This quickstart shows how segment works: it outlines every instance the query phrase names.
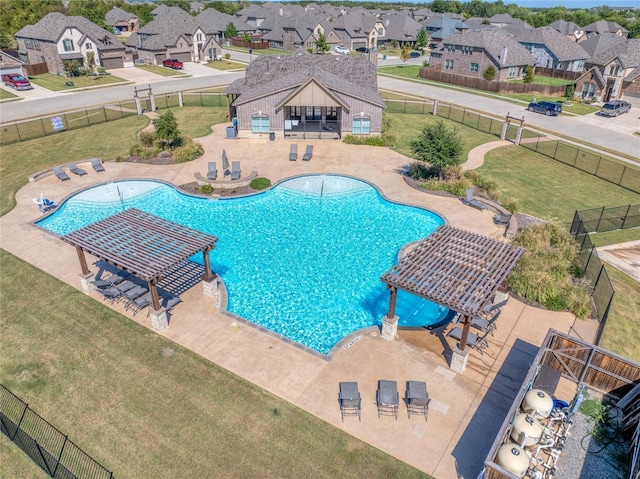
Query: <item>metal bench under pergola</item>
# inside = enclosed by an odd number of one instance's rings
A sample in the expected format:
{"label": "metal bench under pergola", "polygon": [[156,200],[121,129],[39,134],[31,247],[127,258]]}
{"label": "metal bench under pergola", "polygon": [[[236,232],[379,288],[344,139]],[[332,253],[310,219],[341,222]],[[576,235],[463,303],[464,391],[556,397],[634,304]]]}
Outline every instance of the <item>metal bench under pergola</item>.
{"label": "metal bench under pergola", "polygon": [[447,307],[461,314],[464,320],[464,324],[459,349],[464,352],[472,318],[480,317],[484,309],[491,301],[498,288],[505,285],[509,274],[524,251],[523,248],[444,224],[428,237],[418,243],[410,253],[388,271],[382,275],[381,279],[390,291],[390,299],[387,318],[390,322],[395,316],[397,289],[401,289]]}
{"label": "metal bench under pergola", "polygon": [[204,271],[203,282],[211,282],[215,277],[210,268],[209,252],[214,249],[217,237],[172,222],[134,208],[131,208],[62,236],[61,239],[75,247],[80,263],[83,277],[91,277],[84,252],[94,256],[147,282],[152,300],[152,306],[155,311],[160,311],[160,300],[157,289],[157,284],[165,274],[190,257],[199,252],[203,252]]}

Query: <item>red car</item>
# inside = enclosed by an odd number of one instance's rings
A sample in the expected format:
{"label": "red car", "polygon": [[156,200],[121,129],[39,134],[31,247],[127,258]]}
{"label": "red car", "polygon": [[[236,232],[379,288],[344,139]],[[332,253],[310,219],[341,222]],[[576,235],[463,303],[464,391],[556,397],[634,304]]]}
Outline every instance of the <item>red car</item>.
{"label": "red car", "polygon": [[183,69],[183,62],[180,61],[175,59],[165,59],[163,62],[163,66],[166,67],[174,69]]}
{"label": "red car", "polygon": [[25,90],[33,88],[28,79],[22,75],[13,73],[2,75],[2,80],[5,86],[10,86],[18,90]]}

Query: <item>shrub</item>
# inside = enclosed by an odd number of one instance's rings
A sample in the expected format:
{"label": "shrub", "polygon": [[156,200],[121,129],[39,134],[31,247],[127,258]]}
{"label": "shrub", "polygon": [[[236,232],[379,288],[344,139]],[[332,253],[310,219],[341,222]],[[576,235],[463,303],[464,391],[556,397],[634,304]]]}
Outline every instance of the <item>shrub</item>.
{"label": "shrub", "polygon": [[410,164],[408,174],[411,177],[417,179],[424,179],[431,178],[438,175],[438,172],[431,166],[421,162],[414,162]]}
{"label": "shrub", "polygon": [[191,139],[183,140],[183,145],[177,148],[173,152],[173,157],[176,163],[182,163],[194,160],[196,158],[202,155],[204,151],[202,145],[199,143],[195,142]]}
{"label": "shrub", "polygon": [[210,195],[212,194],[214,190],[213,186],[209,184],[207,184],[200,186],[200,190],[199,188],[200,193],[206,195]]}
{"label": "shrub", "polygon": [[525,83],[533,83],[534,79],[533,67],[528,65],[525,69],[525,75],[523,79],[524,84]]}
{"label": "shrub", "polygon": [[492,81],[495,79],[497,73],[495,68],[491,65],[483,72],[483,77],[485,80]]}
{"label": "shrub", "polygon": [[473,184],[477,186],[483,190],[486,197],[493,199],[498,199],[500,194],[499,185],[498,181],[491,177],[485,176],[474,170],[464,171],[463,176],[469,179]]}
{"label": "shrub", "polygon": [[270,187],[271,183],[269,179],[264,177],[258,177],[253,179],[250,183],[250,187],[255,190],[263,190]]}
{"label": "shrub", "polygon": [[564,96],[569,99],[572,99],[575,92],[575,86],[574,84],[570,84],[566,86]]}
{"label": "shrub", "polygon": [[230,53],[225,53],[224,58],[227,60],[229,60],[231,57]]}
{"label": "shrub", "polygon": [[368,136],[354,135],[348,134],[343,137],[343,142],[349,144],[363,145],[374,146],[386,146],[383,138],[379,136]]}
{"label": "shrub", "polygon": [[142,146],[149,147],[153,146],[154,140],[154,133],[150,131],[142,131],[138,134],[138,138]]}
{"label": "shrub", "polygon": [[437,120],[436,122],[428,125],[423,128],[420,136],[410,141],[409,145],[413,154],[416,159],[430,164],[442,171],[449,167],[460,165],[464,162],[462,139],[458,133],[456,128],[451,128],[445,124],[443,120]]}
{"label": "shrub", "polygon": [[131,156],[138,156],[142,157],[144,154],[144,150],[145,150],[141,144],[137,143],[132,145],[129,151],[129,152]]}
{"label": "shrub", "polygon": [[424,182],[419,183],[419,188],[435,191],[442,191],[447,192],[456,196],[465,196],[466,189],[472,186],[468,180],[463,178],[457,181],[443,181],[435,178],[431,178]]}
{"label": "shrub", "polygon": [[500,202],[503,207],[513,214],[515,214],[519,211],[520,207],[520,203],[518,199],[509,197],[501,197]]}

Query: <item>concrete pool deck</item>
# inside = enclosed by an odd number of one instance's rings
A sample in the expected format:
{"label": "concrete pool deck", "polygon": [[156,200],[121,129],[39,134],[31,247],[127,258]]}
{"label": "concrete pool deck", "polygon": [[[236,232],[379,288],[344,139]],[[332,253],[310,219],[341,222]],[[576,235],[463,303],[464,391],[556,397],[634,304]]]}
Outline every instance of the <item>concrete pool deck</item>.
{"label": "concrete pool deck", "polygon": [[[592,322],[576,320],[570,313],[555,313],[531,307],[512,298],[504,308],[496,330],[483,354],[471,350],[466,372],[460,376],[449,370],[448,361],[453,341],[440,330],[401,330],[394,342],[385,341],[374,328],[354,333],[346,343],[352,345],[337,349],[331,361],[318,358],[272,335],[233,320],[216,309],[214,299],[202,294],[202,286],[198,285],[180,296],[185,301],[174,309],[168,329],[159,334],[183,346],[358,438],[439,479],[475,478],[483,466],[483,461],[539,346],[550,327],[591,341],[595,332]],[[106,162],[104,174],[85,167],[87,175],[62,182],[54,176],[27,185],[18,191],[16,208],[0,219],[0,247],[80,290],[80,268],[74,248],[29,223],[41,217],[33,200],[41,194],[57,202],[80,189],[109,181],[146,178],[158,179],[179,185],[194,181],[194,173],[206,174],[208,161],[216,161],[220,170],[222,149],[226,150],[229,161],[240,160],[243,177],[254,171],[274,182],[296,175],[316,173],[332,173],[349,175],[372,182],[387,199],[430,209],[440,214],[453,226],[502,240],[503,229],[493,224],[491,210],[480,211],[465,205],[457,198],[432,195],[409,188],[401,175],[412,160],[386,148],[346,145],[341,142],[326,140],[237,140],[224,138],[224,125],[217,125],[212,135],[198,140],[205,147],[205,155],[194,162],[167,166]],[[405,405],[401,404],[397,421],[390,417],[377,418],[375,395],[378,379],[397,380],[400,396],[404,396],[405,380],[425,380],[432,400],[428,421],[417,415],[407,417]],[[362,422],[350,416],[342,423],[337,401],[339,381],[357,381],[362,397]],[[290,143],[297,143],[301,152],[307,143],[315,145],[312,161],[288,161]],[[150,321],[143,312],[134,317],[117,303],[111,307],[149,329]],[[94,258],[88,259],[91,268],[95,273]]]}

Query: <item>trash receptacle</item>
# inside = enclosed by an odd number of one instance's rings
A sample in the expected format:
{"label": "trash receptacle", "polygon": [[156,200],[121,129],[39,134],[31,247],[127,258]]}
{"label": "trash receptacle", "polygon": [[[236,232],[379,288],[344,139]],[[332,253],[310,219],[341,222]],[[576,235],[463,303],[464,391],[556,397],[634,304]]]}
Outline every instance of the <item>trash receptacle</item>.
{"label": "trash receptacle", "polygon": [[234,126],[227,126],[226,129],[226,138],[235,138],[236,134],[236,130]]}
{"label": "trash receptacle", "polygon": [[383,60],[386,60],[387,56],[385,53],[383,56]]}
{"label": "trash receptacle", "polygon": [[269,135],[269,139],[272,141],[276,140],[275,139],[275,132],[270,132]]}

